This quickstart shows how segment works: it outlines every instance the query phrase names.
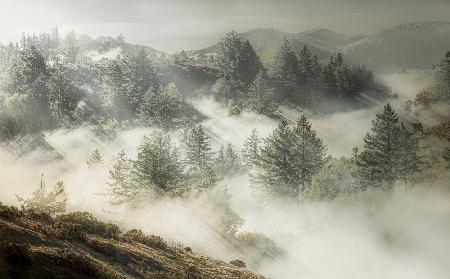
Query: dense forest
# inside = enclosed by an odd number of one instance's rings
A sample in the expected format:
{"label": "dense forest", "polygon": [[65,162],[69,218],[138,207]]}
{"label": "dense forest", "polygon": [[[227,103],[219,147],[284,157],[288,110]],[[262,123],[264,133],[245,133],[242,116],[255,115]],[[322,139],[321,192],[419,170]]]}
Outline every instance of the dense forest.
{"label": "dense forest", "polygon": [[[288,39],[284,38],[271,58],[263,57],[235,31],[229,32],[220,41],[217,53],[205,55],[183,51],[173,54],[162,53],[149,47],[128,44],[123,36],[93,38],[71,32],[62,37],[56,28],[49,34],[23,35],[21,41],[0,47],[0,136],[2,147],[20,146],[21,139],[34,136],[45,138],[45,134],[53,131],[85,128],[94,133],[100,142],[93,150],[83,166],[93,173],[108,167],[107,190],[101,194],[106,196],[112,208],[124,207],[135,211],[159,200],[205,201],[204,210],[215,216],[211,227],[221,239],[240,249],[240,255],[256,269],[262,259],[282,257],[283,250],[264,234],[242,230],[246,220],[230,204],[231,195],[225,185],[232,177],[248,176],[253,191],[262,204],[280,200],[292,206],[341,200],[355,201],[364,193],[373,192],[392,193],[400,189],[406,191],[419,185],[448,183],[450,164],[450,123],[448,117],[450,102],[450,52],[444,53],[435,66],[432,86],[418,92],[415,98],[395,107],[396,95],[365,66],[348,64],[343,53],[335,53],[325,59],[320,59],[307,44],[297,51],[292,48]],[[314,126],[312,118],[368,108],[377,108],[367,132],[351,155],[338,157],[328,153],[326,143]],[[216,141],[215,136],[202,123],[206,117],[191,102],[200,98],[212,98],[227,110],[227,117],[239,119],[244,112],[260,116],[278,123],[268,135],[254,128],[242,146]],[[16,198],[23,212],[44,212],[54,217],[66,212],[69,197],[63,177],[52,189],[45,186],[44,177],[36,190],[28,196]],[[112,143],[123,131],[143,127],[152,129],[130,154],[124,148],[111,159],[101,146]],[[300,111],[295,122],[289,121],[282,112],[285,107]]]}

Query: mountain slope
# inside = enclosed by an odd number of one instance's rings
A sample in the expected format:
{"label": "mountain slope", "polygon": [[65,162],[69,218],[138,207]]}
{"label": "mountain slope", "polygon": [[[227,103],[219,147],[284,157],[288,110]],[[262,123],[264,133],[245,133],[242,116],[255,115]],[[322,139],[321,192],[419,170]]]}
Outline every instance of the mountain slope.
{"label": "mountain slope", "polygon": [[230,264],[209,258],[192,252],[190,248],[182,248],[169,245],[158,236],[147,236],[136,230],[132,230],[124,234],[120,233],[117,226],[98,221],[89,214],[85,213],[74,213],[55,218],[35,213],[26,215],[12,207],[8,207],[0,205],[0,270],[1,278],[155,278],[182,279],[186,278],[211,279],[237,279],[241,278],[258,279],[264,278],[246,270],[240,261]]}
{"label": "mountain slope", "polygon": [[444,53],[450,49],[450,22],[421,22],[417,23],[404,24],[389,28],[352,43],[343,47],[344,54],[353,62],[359,64],[365,64],[377,71],[404,68],[429,68],[434,64],[438,62]]}

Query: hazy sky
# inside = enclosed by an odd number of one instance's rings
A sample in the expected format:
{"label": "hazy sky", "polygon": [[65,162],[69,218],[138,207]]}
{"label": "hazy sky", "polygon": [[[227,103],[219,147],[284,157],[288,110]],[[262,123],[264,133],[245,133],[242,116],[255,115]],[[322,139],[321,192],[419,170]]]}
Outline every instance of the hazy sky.
{"label": "hazy sky", "polygon": [[226,32],[232,29],[243,31],[256,27],[272,27],[290,32],[299,32],[314,28],[322,27],[349,34],[375,32],[384,28],[401,23],[428,20],[443,20],[450,21],[450,0],[239,0],[89,0],[0,0],[0,41],[4,43],[10,40],[17,40],[21,33],[47,31],[56,25],[64,32],[73,29],[78,32],[84,32],[94,36],[102,34],[113,35],[124,34],[128,41],[152,46],[158,49],[172,52],[182,49],[189,49],[203,47],[215,41]]}

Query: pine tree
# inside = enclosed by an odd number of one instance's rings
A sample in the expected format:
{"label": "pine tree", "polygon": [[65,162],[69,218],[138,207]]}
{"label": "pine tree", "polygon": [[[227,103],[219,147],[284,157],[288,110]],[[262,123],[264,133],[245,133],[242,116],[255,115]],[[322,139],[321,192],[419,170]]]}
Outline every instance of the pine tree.
{"label": "pine tree", "polygon": [[259,58],[253,48],[248,41],[242,41],[237,32],[231,31],[221,39],[217,62],[221,75],[221,77],[228,86],[228,91],[222,89],[219,91],[223,96],[228,98],[237,99],[242,92],[246,90],[255,77],[262,68],[262,64]]}
{"label": "pine tree", "polygon": [[295,138],[295,144],[294,146],[298,161],[300,161],[298,166],[301,173],[299,182],[301,186],[300,191],[302,192],[310,184],[312,176],[319,171],[324,163],[325,152],[326,150],[322,139],[317,136],[316,131],[312,129],[312,125],[307,119],[305,115],[302,115],[297,122],[297,126],[292,130]]}
{"label": "pine tree", "polygon": [[191,172],[195,173],[204,168],[211,165],[212,160],[212,156],[210,138],[205,132],[203,127],[200,125],[188,130],[184,138],[184,143],[186,147],[186,162]]}
{"label": "pine tree", "polygon": [[364,149],[359,155],[357,159],[357,168],[354,175],[358,181],[360,187],[364,189],[370,187],[391,189],[397,177],[397,172],[398,153],[401,144],[400,137],[400,127],[398,121],[399,117],[388,103],[384,106],[383,113],[376,113],[376,119],[372,121],[371,132],[366,134],[364,141]]}
{"label": "pine tree", "polygon": [[239,155],[235,150],[235,149],[231,143],[228,143],[224,149],[223,145],[216,154],[215,159],[215,166],[217,174],[222,178],[228,174],[235,174],[241,170],[241,163]]}
{"label": "pine tree", "polygon": [[87,164],[89,168],[93,168],[99,165],[104,163],[103,157],[98,149],[95,149],[91,155],[90,155],[86,164]]}
{"label": "pine tree", "polygon": [[256,129],[253,129],[250,136],[246,140],[243,147],[242,151],[242,155],[243,161],[245,166],[249,169],[253,168],[257,163],[260,155],[260,148],[261,140]]}
{"label": "pine tree", "polygon": [[444,101],[449,101],[450,99],[450,51],[448,51],[437,66],[436,75],[436,80],[438,85],[441,89],[443,92],[443,96],[442,96]]}
{"label": "pine tree", "polygon": [[299,80],[300,84],[303,84],[313,79],[313,57],[311,52],[309,48],[308,48],[306,44],[299,53],[298,56],[298,70]]}
{"label": "pine tree", "polygon": [[260,72],[250,86],[247,93],[247,98],[245,102],[246,106],[255,112],[271,116],[275,113],[278,107],[277,103],[275,102],[273,92],[269,86],[266,78],[264,78],[262,73]]}
{"label": "pine tree", "polygon": [[110,187],[111,193],[113,197],[113,204],[120,204],[125,202],[129,202],[133,199],[134,193],[135,195],[131,179],[132,162],[127,156],[123,149],[114,159],[113,168],[109,172],[110,176],[110,180],[108,183]]}
{"label": "pine tree", "polygon": [[292,97],[298,89],[297,85],[298,65],[298,61],[296,55],[290,46],[289,42],[287,38],[283,38],[282,42],[275,55],[274,60],[271,66],[270,70],[270,74],[274,81],[277,89],[281,93],[283,97]]}
{"label": "pine tree", "polygon": [[134,117],[136,113],[139,113],[139,109],[143,101],[145,96],[149,90],[156,92],[160,90],[161,84],[158,74],[148,54],[144,49],[141,49],[136,52],[114,61],[109,67],[108,76],[108,80],[113,92],[113,96],[112,100],[114,108],[118,111],[118,116],[125,118]]}
{"label": "pine tree", "polygon": [[155,91],[149,90],[145,96],[143,101],[139,108],[139,116],[143,123],[147,124],[148,126],[155,125],[166,129],[170,128],[174,128],[181,124],[182,117],[181,113],[184,105],[184,101],[179,91],[174,83],[171,83],[162,89]]}
{"label": "pine tree", "polygon": [[423,163],[419,155],[420,148],[419,145],[419,135],[418,131],[414,129],[410,130],[402,122],[400,126],[399,140],[400,144],[397,160],[397,177],[403,181],[406,184],[410,182],[416,181],[420,178],[418,176],[422,169]]}
{"label": "pine tree", "polygon": [[177,188],[183,176],[183,169],[179,157],[178,149],[172,144],[170,137],[159,132],[154,132],[150,138],[146,138],[145,142],[138,147],[138,153],[136,161],[133,164],[132,172],[133,186],[138,192],[147,193],[154,191],[158,194],[165,194],[169,193]]}

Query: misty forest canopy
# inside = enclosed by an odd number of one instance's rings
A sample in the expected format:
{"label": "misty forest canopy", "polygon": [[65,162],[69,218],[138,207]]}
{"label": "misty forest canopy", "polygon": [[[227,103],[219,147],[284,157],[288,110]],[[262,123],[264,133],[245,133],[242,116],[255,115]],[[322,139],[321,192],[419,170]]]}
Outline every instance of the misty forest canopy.
{"label": "misty forest canopy", "polygon": [[1,136],[5,139],[11,139],[18,135],[80,125],[111,126],[130,125],[157,126],[165,129],[176,128],[188,123],[194,124],[202,116],[187,102],[190,97],[213,96],[229,107],[229,114],[234,115],[246,110],[278,118],[279,105],[292,105],[319,111],[328,111],[329,107],[337,108],[366,106],[376,100],[383,100],[391,96],[389,90],[376,81],[372,73],[363,66],[351,66],[345,63],[343,55],[338,53],[321,61],[306,44],[298,53],[292,49],[287,39],[283,39],[272,59],[262,59],[249,42],[235,32],[227,33],[219,43],[217,53],[207,55],[184,52],[169,55],[147,47],[133,45],[125,42],[122,36],[116,38],[102,37],[96,39],[70,32],[62,38],[55,28],[51,34],[24,35],[19,42],[0,46],[1,94]]}
{"label": "misty forest canopy", "polygon": [[[197,123],[204,117],[188,102],[189,98],[212,96],[227,105],[231,116],[247,110],[266,115],[275,119],[283,118],[279,111],[279,106],[292,105],[318,111],[329,105],[355,107],[392,97],[388,89],[376,81],[370,70],[363,66],[352,66],[346,63],[342,54],[338,53],[322,61],[306,44],[296,52],[285,37],[270,60],[260,56],[248,41],[235,32],[227,33],[217,45],[217,53],[210,55],[196,54],[183,51],[172,56],[148,48],[127,44],[122,37],[100,37],[96,39],[70,32],[62,38],[56,29],[50,34],[23,36],[21,42],[1,47],[0,58],[2,73],[0,128],[2,140],[9,140],[21,135],[55,129],[90,125],[105,140],[113,139],[119,129],[137,126],[159,127],[160,131],[150,136],[138,149],[138,157],[133,161],[123,151],[117,155],[111,175],[111,189],[116,202],[134,204],[147,195],[181,196],[187,193],[211,189],[228,174],[248,171],[253,183],[271,195],[294,198],[311,195],[335,195],[339,192],[375,188],[391,189],[397,182],[409,183],[431,175],[422,173],[428,168],[422,144],[427,131],[417,121],[417,114],[424,110],[432,110],[435,104],[450,101],[450,53],[445,54],[436,69],[434,85],[417,94],[416,100],[404,103],[404,114],[401,118],[388,103],[374,119],[369,133],[363,139],[363,148],[355,151],[352,158],[331,159],[324,144],[305,115],[293,125],[282,119],[278,127],[264,139],[254,130],[241,151],[230,144],[214,149],[207,131]],[[103,162],[102,154],[96,149],[87,162],[90,169]],[[181,145],[176,143],[166,134],[167,129],[182,131],[183,137]],[[345,177],[347,183],[338,182]]]}

